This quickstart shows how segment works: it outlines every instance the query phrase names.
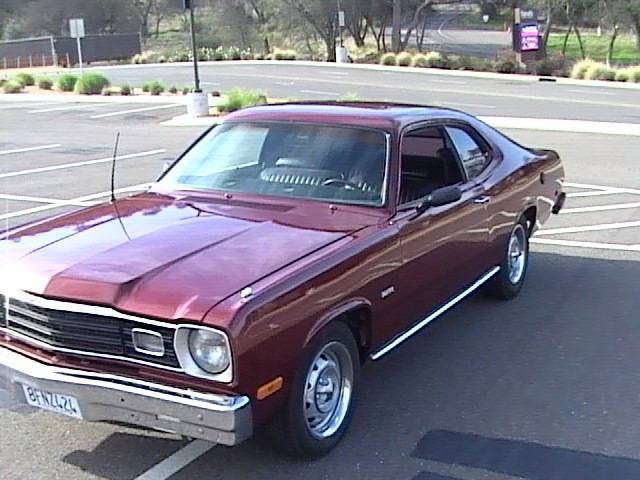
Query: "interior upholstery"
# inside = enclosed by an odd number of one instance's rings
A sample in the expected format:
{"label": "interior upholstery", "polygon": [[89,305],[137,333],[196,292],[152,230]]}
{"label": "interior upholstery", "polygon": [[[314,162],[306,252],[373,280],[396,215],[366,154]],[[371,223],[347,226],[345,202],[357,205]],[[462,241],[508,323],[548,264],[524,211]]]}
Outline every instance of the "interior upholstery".
{"label": "interior upholstery", "polygon": [[413,155],[403,155],[402,160],[402,166],[400,196],[400,204],[409,203],[424,197],[431,193],[435,189],[450,185],[453,185],[462,181],[462,176],[456,159],[452,151],[448,148],[444,147],[439,149],[436,157],[432,157]]}

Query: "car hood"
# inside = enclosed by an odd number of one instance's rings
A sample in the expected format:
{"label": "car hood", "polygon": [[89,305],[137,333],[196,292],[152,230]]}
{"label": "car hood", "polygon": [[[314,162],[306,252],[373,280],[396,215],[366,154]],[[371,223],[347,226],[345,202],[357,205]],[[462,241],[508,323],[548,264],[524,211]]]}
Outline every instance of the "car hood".
{"label": "car hood", "polygon": [[201,320],[209,309],[232,294],[309,254],[346,237],[358,230],[377,221],[376,216],[350,209],[331,209],[324,205],[290,205],[218,200],[214,201],[146,193],[138,196],[82,210],[16,230],[0,244],[0,254],[6,253],[4,281],[11,286],[45,296],[113,307],[122,311],[169,320]]}

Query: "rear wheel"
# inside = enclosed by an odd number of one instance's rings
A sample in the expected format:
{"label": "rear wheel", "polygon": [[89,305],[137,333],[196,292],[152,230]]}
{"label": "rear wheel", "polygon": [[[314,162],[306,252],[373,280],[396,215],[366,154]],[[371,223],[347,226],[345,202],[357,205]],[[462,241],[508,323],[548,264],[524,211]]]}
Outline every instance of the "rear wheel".
{"label": "rear wheel", "polygon": [[516,296],[522,287],[527,273],[529,256],[529,234],[530,230],[526,218],[521,217],[512,230],[507,243],[503,259],[501,264],[501,268],[492,281],[491,290],[492,295],[500,299],[510,299]]}
{"label": "rear wheel", "polygon": [[324,455],[334,448],[344,435],[353,415],[360,365],[357,345],[351,332],[346,325],[336,322],[326,327],[313,339],[303,354],[303,358],[293,382],[287,407],[282,417],[283,425],[281,445],[286,453],[303,458],[316,458]]}

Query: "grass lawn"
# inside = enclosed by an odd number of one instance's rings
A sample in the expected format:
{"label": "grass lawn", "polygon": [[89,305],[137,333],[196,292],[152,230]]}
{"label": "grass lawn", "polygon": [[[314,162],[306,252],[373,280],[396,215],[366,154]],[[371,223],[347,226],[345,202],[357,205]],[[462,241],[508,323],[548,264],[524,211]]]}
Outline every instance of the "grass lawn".
{"label": "grass lawn", "polygon": [[[636,65],[640,64],[640,52],[636,47],[635,38],[631,35],[619,35],[616,41],[614,50],[613,61],[615,64]],[[587,57],[598,61],[605,61],[611,36],[604,33],[600,38],[594,33],[581,33]],[[548,42],[547,48],[548,54],[561,54],[564,38],[564,34],[560,33],[551,33]],[[575,32],[571,34],[568,41],[566,53],[567,58],[577,60],[581,59],[580,50]]]}

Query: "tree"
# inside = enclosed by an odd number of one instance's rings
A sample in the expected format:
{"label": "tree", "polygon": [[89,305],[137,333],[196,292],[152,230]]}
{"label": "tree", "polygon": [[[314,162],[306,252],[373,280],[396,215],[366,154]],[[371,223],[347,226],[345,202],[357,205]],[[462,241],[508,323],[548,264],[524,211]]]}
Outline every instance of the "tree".
{"label": "tree", "polygon": [[327,52],[327,59],[330,61],[335,61],[336,37],[338,33],[337,12],[336,5],[333,1],[295,0],[285,0],[290,7],[294,9],[301,18],[317,32],[325,44]]}

